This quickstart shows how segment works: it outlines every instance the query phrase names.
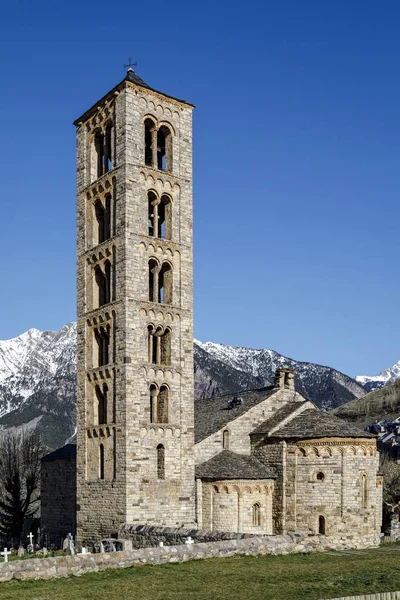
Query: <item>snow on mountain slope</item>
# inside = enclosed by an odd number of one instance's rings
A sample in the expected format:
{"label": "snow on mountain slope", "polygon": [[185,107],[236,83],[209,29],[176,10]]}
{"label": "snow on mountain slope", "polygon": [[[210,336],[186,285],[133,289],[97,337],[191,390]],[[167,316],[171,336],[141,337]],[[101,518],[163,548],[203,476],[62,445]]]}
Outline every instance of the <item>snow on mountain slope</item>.
{"label": "snow on mountain slope", "polygon": [[358,382],[368,391],[372,391],[379,388],[384,386],[387,383],[396,379],[400,378],[400,361],[399,361],[389,368],[384,370],[376,376],[356,376],[355,379]]}
{"label": "snow on mountain slope", "polygon": [[[31,330],[12,340],[0,341],[0,427],[16,426],[36,420],[49,445],[56,447],[63,445],[75,433],[76,373],[76,324],[72,323],[63,327],[60,332]],[[272,350],[235,347],[209,342],[204,343],[195,340],[194,346],[195,366],[195,398],[207,397],[265,386],[273,382],[274,372],[278,366],[286,365],[296,370],[295,386],[298,390],[324,409],[331,409],[365,393],[363,387],[353,379],[331,368],[311,363],[299,362],[283,356]]]}

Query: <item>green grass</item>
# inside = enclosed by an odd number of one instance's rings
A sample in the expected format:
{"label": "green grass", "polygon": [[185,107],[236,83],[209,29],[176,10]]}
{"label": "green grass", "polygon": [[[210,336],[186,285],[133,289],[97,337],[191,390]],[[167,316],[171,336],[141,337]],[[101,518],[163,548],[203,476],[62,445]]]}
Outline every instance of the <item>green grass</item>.
{"label": "green grass", "polygon": [[0,598],[6,600],[20,600],[25,597],[31,600],[113,600],[119,598],[125,600],[135,599],[142,600],[311,600],[358,594],[400,590],[400,549],[398,546],[347,554],[335,553],[253,557],[239,556],[228,558],[201,560],[178,564],[169,564],[112,570],[75,577],[47,581],[23,582],[13,581],[0,584]]}

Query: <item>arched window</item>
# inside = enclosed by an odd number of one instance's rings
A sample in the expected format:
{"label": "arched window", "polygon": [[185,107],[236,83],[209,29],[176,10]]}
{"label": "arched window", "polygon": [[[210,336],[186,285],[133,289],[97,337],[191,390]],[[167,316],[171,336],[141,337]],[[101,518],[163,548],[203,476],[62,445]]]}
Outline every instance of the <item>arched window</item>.
{"label": "arched window", "polygon": [[158,298],[158,288],[159,272],[160,268],[158,262],[154,259],[149,259],[149,302],[155,302],[159,301]]}
{"label": "arched window", "polygon": [[326,524],[325,517],[322,515],[320,515],[318,519],[318,533],[322,535],[325,535],[326,528]]}
{"label": "arched window", "polygon": [[159,273],[158,292],[158,302],[164,304],[172,304],[172,266],[168,263],[163,263],[163,264]]}
{"label": "arched window", "polygon": [[164,171],[172,171],[172,138],[171,131],[165,126],[161,126],[157,133],[157,169]]}
{"label": "arched window", "polygon": [[261,525],[261,508],[259,503],[255,503],[252,507],[252,525],[258,527]]}
{"label": "arched window", "polygon": [[168,390],[167,386],[163,385],[160,389],[157,400],[157,423],[168,423]]}
{"label": "arched window", "polygon": [[94,329],[94,335],[97,347],[97,365],[95,364],[94,366],[100,367],[108,364],[109,360],[109,351],[110,331],[110,327],[108,324],[105,329],[104,327]]}
{"label": "arched window", "polygon": [[108,388],[106,384],[103,385],[103,392],[98,385],[95,389],[96,392],[98,424],[106,424],[107,420],[107,400]]}
{"label": "arched window", "polygon": [[97,131],[94,138],[94,142],[95,150],[97,157],[97,176],[98,178],[103,175],[104,153],[104,137],[101,131]]}
{"label": "arched window", "polygon": [[107,282],[106,277],[99,266],[95,266],[95,282],[97,286],[97,306],[100,307],[108,302],[107,297]]}
{"label": "arched window", "polygon": [[172,205],[169,196],[163,195],[160,200],[158,208],[158,229],[157,236],[162,239],[166,239],[168,240],[172,238],[171,229],[172,231]]}
{"label": "arched window", "polygon": [[153,132],[155,132],[155,126],[154,122],[150,119],[146,119],[144,123],[145,133],[144,139],[145,145],[145,165],[150,166],[154,166],[154,162],[153,158],[154,154],[154,137]]}
{"label": "arched window", "polygon": [[156,236],[157,232],[158,222],[158,201],[157,197],[155,193],[149,190],[148,195],[148,236]]}
{"label": "arched window", "polygon": [[165,479],[165,450],[164,446],[161,444],[157,446],[157,478],[160,479]]}
{"label": "arched window", "polygon": [[222,439],[222,443],[223,449],[229,449],[229,431],[224,429]]}
{"label": "arched window", "polygon": [[368,478],[367,474],[363,473],[361,480],[361,505],[362,509],[366,509],[368,504],[368,488],[367,490],[368,482]]}
{"label": "arched window", "polygon": [[160,339],[161,345],[161,364],[166,365],[171,365],[171,330],[168,328],[166,328]]}
{"label": "arched window", "polygon": [[158,390],[156,385],[152,384],[151,386],[150,384],[150,423],[155,423],[157,420],[157,400]]}
{"label": "arched window", "polygon": [[113,133],[113,126],[110,121],[106,126],[104,140],[104,173],[108,172],[113,168],[112,155],[113,139],[112,141]]}
{"label": "arched window", "polygon": [[110,239],[111,235],[111,196],[112,195],[108,194],[105,199],[104,230],[104,237],[103,241]]}
{"label": "arched window", "polygon": [[99,478],[104,480],[105,476],[105,464],[104,449],[104,445],[100,443],[99,450]]}

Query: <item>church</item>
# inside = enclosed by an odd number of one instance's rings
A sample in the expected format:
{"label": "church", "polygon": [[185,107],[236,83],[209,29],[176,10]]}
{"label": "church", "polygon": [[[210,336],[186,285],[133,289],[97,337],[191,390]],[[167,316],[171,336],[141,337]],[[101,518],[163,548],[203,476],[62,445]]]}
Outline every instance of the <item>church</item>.
{"label": "church", "polygon": [[323,412],[294,389],[295,372],[285,368],[277,369],[273,386],[218,398],[194,401],[193,328],[192,187],[192,104],[151,88],[130,67],[124,79],[75,121],[77,140],[77,449],[58,450],[43,460],[42,487],[42,530],[66,535],[72,511],[57,501],[58,492],[65,501],[65,485],[77,495],[72,508],[80,541],[115,534],[122,525],[148,525],[253,534],[299,533],[328,536],[334,540],[357,540],[366,546],[377,545],[381,534],[382,480],[378,472],[379,461],[375,437]]}

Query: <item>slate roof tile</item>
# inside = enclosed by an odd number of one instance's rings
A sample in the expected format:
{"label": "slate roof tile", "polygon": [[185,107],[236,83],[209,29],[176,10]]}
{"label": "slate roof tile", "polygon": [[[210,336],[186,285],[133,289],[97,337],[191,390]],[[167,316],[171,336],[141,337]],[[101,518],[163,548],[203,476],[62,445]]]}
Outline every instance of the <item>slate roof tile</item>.
{"label": "slate roof tile", "polygon": [[240,479],[270,479],[276,477],[272,469],[261,462],[253,456],[240,455],[228,450],[223,450],[222,452],[213,457],[209,460],[196,466],[195,471],[196,477],[209,480]]}

